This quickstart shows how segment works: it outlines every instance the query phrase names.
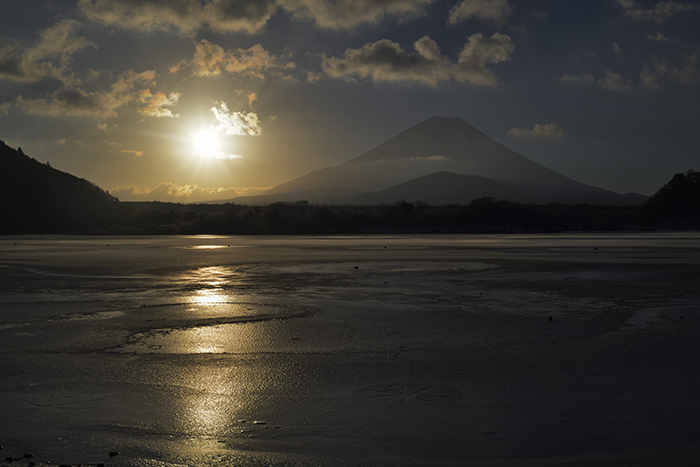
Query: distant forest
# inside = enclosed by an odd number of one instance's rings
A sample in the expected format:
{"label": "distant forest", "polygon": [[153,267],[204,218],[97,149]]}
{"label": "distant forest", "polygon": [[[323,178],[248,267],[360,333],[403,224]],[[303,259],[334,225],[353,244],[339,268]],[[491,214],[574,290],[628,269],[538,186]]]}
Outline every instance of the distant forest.
{"label": "distant forest", "polygon": [[121,202],[90,182],[60,171],[24,155],[21,149],[12,149],[0,141],[0,234],[98,234],[121,235],[216,234],[236,235],[279,234],[464,233],[524,233],[578,231],[700,230],[700,173],[693,170],[677,174],[644,204],[625,206],[579,204],[523,204],[489,198],[476,199],[465,205],[430,206],[419,201],[411,202],[399,200],[391,204],[368,206],[340,206],[312,205],[305,201],[273,203],[265,206],[252,206],[233,204],[184,204],[153,202]]}

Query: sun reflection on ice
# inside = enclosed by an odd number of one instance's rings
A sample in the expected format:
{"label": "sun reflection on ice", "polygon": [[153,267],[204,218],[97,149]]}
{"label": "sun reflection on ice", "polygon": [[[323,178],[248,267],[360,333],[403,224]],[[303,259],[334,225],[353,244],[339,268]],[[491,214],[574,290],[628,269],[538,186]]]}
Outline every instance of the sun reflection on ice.
{"label": "sun reflection on ice", "polygon": [[199,287],[193,294],[188,297],[188,302],[197,305],[219,305],[227,303],[230,297],[225,288],[230,285],[230,279],[234,272],[231,268],[219,266],[212,266],[198,269],[194,271],[189,275],[183,278],[190,283]]}
{"label": "sun reflection on ice", "polygon": [[211,289],[201,289],[196,291],[195,294],[189,297],[189,301],[194,304],[199,305],[212,305],[223,304],[227,302],[227,297],[224,293],[224,290],[221,288],[213,288]]}
{"label": "sun reflection on ice", "polygon": [[200,436],[217,436],[230,432],[240,415],[241,405],[239,398],[233,397],[232,393],[236,385],[236,377],[227,371],[222,372],[217,367],[200,366],[190,375],[191,379],[186,384],[196,390],[191,392],[189,397],[183,399],[181,408],[183,428],[189,433]]}
{"label": "sun reflection on ice", "polygon": [[194,328],[190,330],[189,335],[190,343],[191,347],[190,351],[193,353],[218,353],[222,352],[224,346],[222,344],[226,341],[226,337],[221,335],[223,330],[219,327],[204,327],[202,328]]}

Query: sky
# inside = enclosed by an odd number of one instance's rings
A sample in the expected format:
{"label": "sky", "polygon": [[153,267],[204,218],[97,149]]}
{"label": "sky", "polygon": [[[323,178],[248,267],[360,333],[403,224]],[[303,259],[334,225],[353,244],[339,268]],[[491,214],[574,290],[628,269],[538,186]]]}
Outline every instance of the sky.
{"label": "sky", "polygon": [[121,200],[155,200],[187,203],[254,195],[309,172],[344,163],[431,116],[460,117],[499,142],[542,165],[581,182],[622,193],[653,194],[676,173],[700,168],[700,2],[687,0],[47,0],[0,0],[0,140],[53,167],[92,181]]}

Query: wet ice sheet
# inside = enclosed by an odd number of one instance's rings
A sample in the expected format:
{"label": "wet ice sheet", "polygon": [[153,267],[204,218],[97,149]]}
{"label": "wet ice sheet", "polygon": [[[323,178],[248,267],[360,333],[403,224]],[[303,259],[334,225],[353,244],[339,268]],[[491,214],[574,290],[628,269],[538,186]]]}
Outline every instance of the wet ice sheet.
{"label": "wet ice sheet", "polygon": [[468,271],[475,271],[492,267],[492,265],[474,262],[464,263],[455,262],[401,261],[356,261],[354,262],[346,262],[336,263],[332,262],[322,263],[307,263],[291,265],[273,266],[274,270],[281,273],[300,274],[307,273],[320,274],[335,273],[352,273],[358,270],[373,272],[393,273],[410,272],[420,273],[441,272],[449,272],[456,273]]}
{"label": "wet ice sheet", "polygon": [[[0,381],[0,442],[7,451],[33,451],[39,461],[120,465],[259,465],[272,459],[292,465],[404,465],[409,457],[421,465],[463,465],[465,461],[663,447],[694,443],[698,436],[697,375],[690,370],[698,359],[698,294],[700,241],[697,235],[652,235],[304,237],[262,237],[74,238],[24,237],[0,240],[0,357],[4,376]],[[122,452],[115,460],[104,458],[111,449]]]}

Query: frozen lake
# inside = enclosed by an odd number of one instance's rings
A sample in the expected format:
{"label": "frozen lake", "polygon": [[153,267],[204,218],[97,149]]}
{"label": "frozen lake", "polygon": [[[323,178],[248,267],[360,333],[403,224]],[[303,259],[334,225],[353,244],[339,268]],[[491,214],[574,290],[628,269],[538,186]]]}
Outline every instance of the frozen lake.
{"label": "frozen lake", "polygon": [[127,466],[390,465],[539,465],[593,465],[602,459],[622,465],[650,465],[671,459],[675,465],[693,465],[700,454],[700,248],[700,233],[667,233],[531,235],[269,237],[0,237],[0,460],[34,455],[17,463]]}

